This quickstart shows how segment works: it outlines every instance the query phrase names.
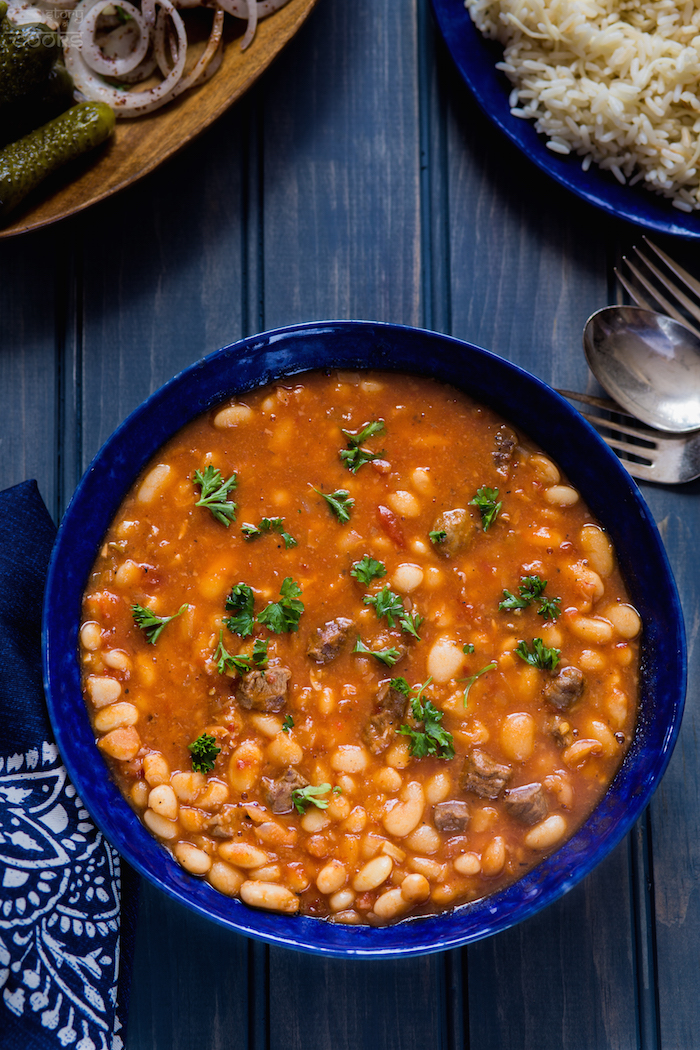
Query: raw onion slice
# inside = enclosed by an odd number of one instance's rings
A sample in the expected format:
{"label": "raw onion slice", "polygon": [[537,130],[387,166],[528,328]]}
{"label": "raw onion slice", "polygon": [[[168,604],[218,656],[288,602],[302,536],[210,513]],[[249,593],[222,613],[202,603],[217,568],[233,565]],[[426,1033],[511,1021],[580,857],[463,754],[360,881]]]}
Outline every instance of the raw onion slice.
{"label": "raw onion slice", "polygon": [[194,85],[201,83],[220,66],[222,55],[222,36],[224,13],[221,9],[216,9],[211,32],[205,49],[192,69],[187,76],[183,76],[175,88],[174,95],[178,95]]}
{"label": "raw onion slice", "polygon": [[[112,57],[107,55],[96,41],[97,27],[97,20],[105,8],[114,7],[112,0],[96,0],[83,19],[80,30],[80,48],[86,63],[93,72],[116,78],[131,72],[143,61],[146,56],[150,42],[150,33],[140,10],[127,0],[119,0],[118,6],[131,18],[128,26],[135,25],[139,31],[135,46],[125,55]],[[128,42],[126,35],[122,38]]]}
{"label": "raw onion slice", "polygon": [[242,50],[246,50],[253,40],[257,26],[258,16],[258,7],[257,0],[246,0],[247,4],[248,12],[247,26],[240,46]]}

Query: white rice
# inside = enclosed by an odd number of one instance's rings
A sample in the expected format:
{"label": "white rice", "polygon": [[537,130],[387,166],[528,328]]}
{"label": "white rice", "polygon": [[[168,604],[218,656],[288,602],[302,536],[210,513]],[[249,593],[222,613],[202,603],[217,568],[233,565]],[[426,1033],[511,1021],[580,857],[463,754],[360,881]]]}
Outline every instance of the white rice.
{"label": "white rice", "polygon": [[586,171],[592,160],[622,183],[638,182],[672,200],[674,206],[687,213],[700,207],[700,3],[692,0],[465,0],[465,5],[481,33],[504,44],[504,61],[498,64],[513,85],[509,100],[512,115],[534,120],[537,131],[547,136],[549,149],[558,154],[577,153]]}

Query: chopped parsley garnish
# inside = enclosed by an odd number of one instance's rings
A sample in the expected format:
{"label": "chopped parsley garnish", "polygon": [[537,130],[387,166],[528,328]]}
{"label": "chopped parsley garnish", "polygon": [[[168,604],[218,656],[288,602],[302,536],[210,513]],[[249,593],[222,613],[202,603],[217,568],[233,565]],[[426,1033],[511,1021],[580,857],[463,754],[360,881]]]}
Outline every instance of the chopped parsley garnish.
{"label": "chopped parsley garnish", "polygon": [[327,783],[323,783],[317,786],[311,785],[301,788],[297,788],[292,791],[292,801],[295,807],[300,814],[304,814],[308,805],[312,804],[321,809],[326,809],[328,806],[328,800],[318,797],[331,791],[331,785]]}
{"label": "chopped parsley garnish", "polygon": [[442,543],[446,540],[447,536],[447,532],[444,530],[433,530],[429,532],[429,538],[433,544],[438,544]]}
{"label": "chopped parsley garnish", "polygon": [[463,647],[463,652],[468,655],[473,654],[475,650],[474,644],[470,643],[466,643]]}
{"label": "chopped parsley garnish", "polygon": [[211,772],[214,768],[216,759],[221,750],[217,745],[216,738],[212,735],[205,732],[199,736],[196,740],[188,745],[192,758],[192,767],[194,771],[204,773]]}
{"label": "chopped parsley garnish", "polygon": [[545,670],[555,670],[560,661],[560,654],[561,650],[545,646],[541,638],[534,638],[532,644],[532,649],[530,649],[525,641],[521,640],[516,647],[515,651],[523,660],[532,666]]}
{"label": "chopped parsley garnish", "polygon": [[237,507],[236,503],[226,497],[237,487],[237,476],[234,472],[227,481],[224,481],[220,471],[209,464],[203,472],[196,470],[193,478],[194,484],[201,486],[201,497],[194,505],[208,508],[216,519],[227,527],[235,517]]}
{"label": "chopped parsley garnish", "polygon": [[356,434],[341,428],[342,432],[348,441],[347,448],[339,453],[341,459],[352,473],[356,474],[360,467],[366,463],[380,458],[384,453],[374,453],[361,447],[366,440],[384,431],[385,425],[383,421],[372,421]]}
{"label": "chopped parsley garnish", "polygon": [[302,591],[299,585],[290,577],[285,577],[280,589],[281,598],[279,602],[271,603],[258,615],[257,621],[275,633],[297,632],[300,618],[305,606],[298,598]]}
{"label": "chopped parsley garnish", "polygon": [[419,639],[418,628],[424,619],[417,613],[410,614],[404,608],[401,597],[391,590],[387,584],[375,595],[365,595],[363,599],[365,604],[373,606],[379,619],[385,617],[390,628],[394,627],[398,623],[402,630]]}
{"label": "chopped parsley garnish", "polygon": [[362,559],[354,563],[350,570],[350,574],[362,583],[369,584],[375,579],[385,576],[387,572],[385,565],[383,563],[372,558],[368,555],[364,555]]}
{"label": "chopped parsley garnish", "polygon": [[247,655],[234,655],[229,653],[223,645],[223,628],[220,632],[219,643],[214,653],[214,659],[216,660],[218,673],[221,675],[235,671],[240,674],[251,671],[251,658]]}
{"label": "chopped parsley garnish", "polygon": [[244,583],[237,583],[232,589],[226,600],[225,608],[235,614],[223,620],[229,631],[242,637],[246,637],[253,633],[254,621],[253,611],[254,605],[254,597],[252,589]]}
{"label": "chopped parsley garnish", "polygon": [[341,524],[347,523],[350,519],[350,514],[355,502],[347,490],[341,489],[337,490],[333,493],[329,494],[324,493],[317,489],[313,490],[322,496]]}
{"label": "chopped parsley garnish", "polygon": [[253,663],[258,669],[265,670],[268,666],[268,650],[269,640],[259,638],[254,640],[252,656]]}
{"label": "chopped parsley garnish", "polygon": [[477,507],[481,513],[482,525],[483,530],[487,531],[497,518],[502,506],[502,502],[498,501],[498,496],[499,492],[498,488],[492,489],[486,486],[483,486],[478,489],[474,498],[468,503]]}
{"label": "chopped parsley garnish", "polygon": [[487,672],[496,668],[497,664],[495,662],[491,662],[480,670],[474,674],[465,679],[459,680],[466,682],[463,698],[464,707],[466,708],[468,703],[468,695],[472,686],[477,679]]}
{"label": "chopped parsley garnish", "polygon": [[402,656],[402,653],[394,647],[389,648],[382,650],[370,650],[359,637],[352,652],[357,653],[371,655],[384,664],[389,667],[394,666]]}
{"label": "chopped parsley garnish", "polygon": [[389,683],[390,687],[408,697],[410,696],[410,687],[406,678],[402,676],[396,678],[392,678]]}
{"label": "chopped parsley garnish", "polygon": [[518,596],[504,588],[504,598],[499,604],[499,609],[504,611],[521,610],[528,607],[535,601],[540,601],[537,612],[548,620],[556,620],[561,614],[561,598],[547,598],[542,595],[548,582],[541,579],[537,574],[521,578]]}
{"label": "chopped parsley garnish", "polygon": [[185,602],[176,613],[168,617],[159,617],[151,610],[138,604],[131,605],[131,609],[133,618],[137,626],[143,630],[148,643],[154,644],[157,640],[164,628],[169,622],[178,617],[189,607]]}
{"label": "chopped parsley garnish", "polygon": [[408,725],[402,725],[397,729],[398,733],[408,736],[411,755],[417,758],[423,758],[429,755],[452,760],[455,754],[453,736],[440,725],[444,715],[429,699],[424,702],[420,698],[433,678],[429,677],[411,701],[412,716],[423,729],[415,729]]}
{"label": "chopped parsley garnish", "polygon": [[279,533],[284,543],[286,549],[292,548],[297,546],[297,541],[284,528],[284,519],[280,517],[271,518],[263,517],[258,526],[248,523],[242,523],[241,530],[245,539],[250,540],[257,538],[267,532],[275,532]]}
{"label": "chopped parsley garnish", "polygon": [[290,714],[286,714],[284,718],[282,725],[282,732],[289,733],[292,728],[294,728],[295,723],[293,718]]}

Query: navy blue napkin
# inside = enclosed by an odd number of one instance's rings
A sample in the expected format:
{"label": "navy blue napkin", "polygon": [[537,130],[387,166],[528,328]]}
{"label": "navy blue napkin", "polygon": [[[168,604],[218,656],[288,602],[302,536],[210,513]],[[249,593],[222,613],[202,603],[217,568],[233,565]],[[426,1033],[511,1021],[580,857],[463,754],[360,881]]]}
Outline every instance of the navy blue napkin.
{"label": "navy blue napkin", "polygon": [[118,1050],[123,1046],[138,894],[138,879],[95,827],[69,779],[53,739],[44,700],[41,669],[41,611],[46,571],[56,530],[33,480],[0,492],[0,990],[0,1050],[30,1050],[73,1046],[77,1050]]}

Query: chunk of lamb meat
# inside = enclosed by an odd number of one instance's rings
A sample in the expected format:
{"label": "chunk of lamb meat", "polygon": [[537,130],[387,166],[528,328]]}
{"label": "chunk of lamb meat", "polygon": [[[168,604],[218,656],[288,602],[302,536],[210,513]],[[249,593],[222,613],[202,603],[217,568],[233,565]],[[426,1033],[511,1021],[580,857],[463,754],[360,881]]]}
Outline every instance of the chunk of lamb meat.
{"label": "chunk of lamb meat", "polygon": [[377,709],[367,722],[362,731],[362,739],[373,754],[378,754],[385,750],[389,745],[397,727],[405,720],[408,704],[408,698],[401,692],[391,686],[388,681],[381,685],[376,698]]}
{"label": "chunk of lamb meat", "polygon": [[583,692],[585,681],[582,671],[574,666],[568,666],[559,670],[556,676],[549,681],[543,688],[543,696],[548,703],[559,711],[567,711],[580,698]]}
{"label": "chunk of lamb meat", "polygon": [[433,813],[433,821],[437,831],[448,833],[461,833],[465,831],[471,816],[466,802],[457,800],[450,800],[436,804]]}
{"label": "chunk of lamb meat", "polygon": [[475,794],[480,798],[496,799],[512,776],[512,772],[509,766],[499,764],[484,752],[475,748],[465,759],[460,775],[460,786],[461,790]]}
{"label": "chunk of lamb meat", "polygon": [[437,517],[433,525],[433,531],[439,533],[445,533],[444,539],[435,543],[435,551],[445,558],[452,558],[470,548],[477,530],[476,525],[469,511],[463,508],[456,508],[444,512]]}
{"label": "chunk of lamb meat", "polygon": [[267,713],[280,711],[286,701],[288,684],[292,672],[287,668],[280,666],[270,666],[266,671],[254,670],[242,675],[236,696],[240,706],[247,710],[253,710]]}
{"label": "chunk of lamb meat", "polygon": [[309,782],[293,767],[289,767],[284,774],[270,783],[267,792],[267,800],[274,814],[284,814],[292,812],[294,806],[292,798],[293,791],[308,786]]}
{"label": "chunk of lamb meat", "polygon": [[353,621],[345,617],[337,617],[336,619],[326,622],[323,626],[318,628],[307,649],[307,655],[318,664],[324,665],[330,663],[339,655],[347,640],[350,631],[353,625]]}
{"label": "chunk of lamb meat", "polygon": [[517,438],[514,432],[509,428],[505,426],[501,426],[494,436],[494,449],[492,453],[493,460],[497,468],[501,469],[507,467],[510,463],[517,445]]}
{"label": "chunk of lamb meat", "polygon": [[544,790],[541,783],[536,782],[507,790],[504,800],[505,809],[519,822],[526,825],[534,825],[544,819],[548,811],[548,805]]}

